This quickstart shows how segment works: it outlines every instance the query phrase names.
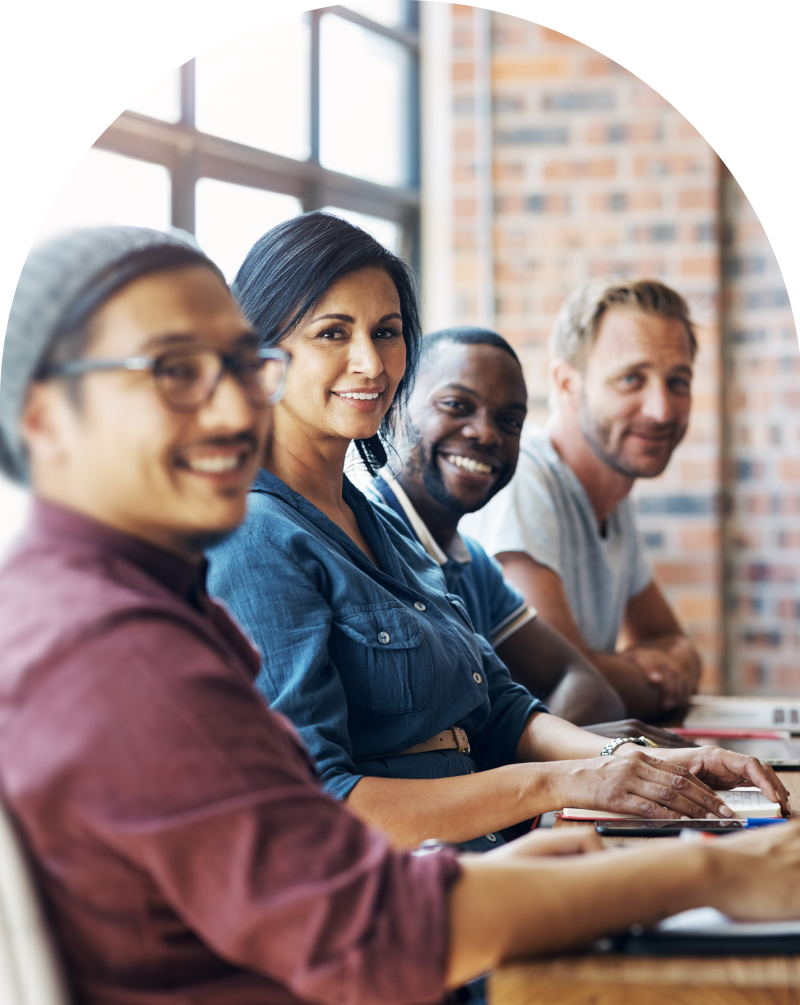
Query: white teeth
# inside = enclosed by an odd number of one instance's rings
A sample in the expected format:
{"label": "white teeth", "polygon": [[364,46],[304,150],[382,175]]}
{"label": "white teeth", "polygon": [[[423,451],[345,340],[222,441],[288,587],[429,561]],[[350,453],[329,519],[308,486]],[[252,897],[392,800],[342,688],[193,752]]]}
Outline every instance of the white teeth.
{"label": "white teeth", "polygon": [[380,392],[370,393],[345,393],[333,392],[338,394],[341,397],[359,400],[376,400],[379,396]]}
{"label": "white teeth", "polygon": [[492,470],[491,466],[486,465],[461,455],[450,455],[446,458],[456,466],[464,468],[469,471],[475,473],[491,474]]}
{"label": "white teeth", "polygon": [[235,469],[240,465],[241,459],[240,455],[234,455],[218,456],[195,458],[187,460],[187,466],[192,470],[202,473],[209,473],[213,474],[226,472]]}

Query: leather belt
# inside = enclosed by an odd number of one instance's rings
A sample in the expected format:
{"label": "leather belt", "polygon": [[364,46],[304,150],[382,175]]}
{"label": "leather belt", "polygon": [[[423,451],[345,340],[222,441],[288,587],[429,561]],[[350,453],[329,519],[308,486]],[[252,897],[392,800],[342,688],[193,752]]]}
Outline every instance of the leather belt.
{"label": "leather belt", "polygon": [[371,760],[380,759],[390,756],[399,756],[426,752],[438,750],[455,749],[464,754],[470,754],[471,749],[467,734],[461,727],[454,726],[439,733],[425,742],[417,744],[395,754],[381,754],[370,757],[357,759],[356,764]]}
{"label": "leather belt", "polygon": [[467,734],[462,728],[454,726],[439,733],[425,742],[417,744],[400,752],[402,755],[419,753],[437,750],[456,749],[462,753],[469,754],[471,750]]}

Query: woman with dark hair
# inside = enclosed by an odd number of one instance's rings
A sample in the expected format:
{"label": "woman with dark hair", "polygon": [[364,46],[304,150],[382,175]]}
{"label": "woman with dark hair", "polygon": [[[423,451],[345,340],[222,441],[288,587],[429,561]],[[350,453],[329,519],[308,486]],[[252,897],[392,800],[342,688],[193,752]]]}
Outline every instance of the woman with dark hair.
{"label": "woman with dark hair", "polygon": [[706,748],[662,752],[658,760],[625,739],[600,756],[608,742],[552,715],[511,677],[485,640],[474,632],[460,600],[448,593],[440,570],[390,510],[370,504],[343,474],[347,450],[353,440],[371,471],[386,463],[383,441],[400,420],[418,360],[420,329],[413,277],[407,266],[360,229],[327,214],[311,213],[279,225],[261,238],[248,255],[233,284],[244,312],[266,345],[281,344],[293,357],[283,400],[274,409],[273,435],[251,490],[247,519],[239,531],[211,553],[209,588],[227,604],[260,648],[263,664],[256,684],[273,709],[291,718],[315,758],[325,787],[359,816],[389,833],[397,845],[408,847],[433,837],[483,851],[503,841],[499,832],[548,810],[574,805],[660,816],[730,815],[726,807],[694,774],[721,786],[747,775],[773,792],[759,762]]}

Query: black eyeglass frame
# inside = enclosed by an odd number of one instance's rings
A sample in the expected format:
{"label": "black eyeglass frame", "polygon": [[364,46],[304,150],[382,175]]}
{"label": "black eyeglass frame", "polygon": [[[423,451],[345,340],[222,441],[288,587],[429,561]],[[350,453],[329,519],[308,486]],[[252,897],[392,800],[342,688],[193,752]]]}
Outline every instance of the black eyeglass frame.
{"label": "black eyeglass frame", "polygon": [[[104,372],[124,369],[133,372],[151,371],[158,387],[158,368],[165,358],[175,355],[190,355],[195,352],[215,353],[219,357],[221,365],[218,375],[205,398],[190,405],[181,405],[172,401],[161,391],[164,401],[170,408],[180,412],[193,412],[199,410],[211,400],[225,374],[229,372],[246,392],[246,388],[240,379],[238,365],[243,357],[242,351],[227,353],[213,346],[193,345],[173,347],[156,356],[141,355],[115,359],[103,359],[83,358],[69,361],[49,367],[43,375],[43,379],[76,377],[95,372]],[[249,398],[252,407],[270,407],[278,403],[283,397],[291,356],[288,352],[280,348],[258,346],[253,351],[257,357],[265,361],[276,360],[282,361],[285,366],[277,389],[264,401],[255,402]]]}

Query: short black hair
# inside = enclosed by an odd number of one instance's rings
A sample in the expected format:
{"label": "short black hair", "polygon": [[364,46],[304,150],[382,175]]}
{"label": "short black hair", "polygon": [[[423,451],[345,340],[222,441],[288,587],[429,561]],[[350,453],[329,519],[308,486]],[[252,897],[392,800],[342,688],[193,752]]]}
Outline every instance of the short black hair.
{"label": "short black hair", "polygon": [[399,295],[406,354],[406,369],[378,433],[367,441],[356,440],[357,451],[372,474],[388,462],[383,440],[389,440],[404,411],[414,382],[420,355],[421,330],[416,278],[410,266],[383,246],[365,231],[331,214],[315,211],[285,221],[264,234],[249,251],[231,287],[244,313],[265,345],[276,345],[288,336],[334,284],[348,274],[370,267],[384,270],[393,280]]}
{"label": "short black hair", "polygon": [[521,366],[520,360],[511,345],[500,335],[495,331],[480,327],[464,325],[443,329],[425,336],[423,340],[422,353],[422,359],[426,358],[436,347],[444,343],[450,343],[466,345],[489,345],[505,351]]}

